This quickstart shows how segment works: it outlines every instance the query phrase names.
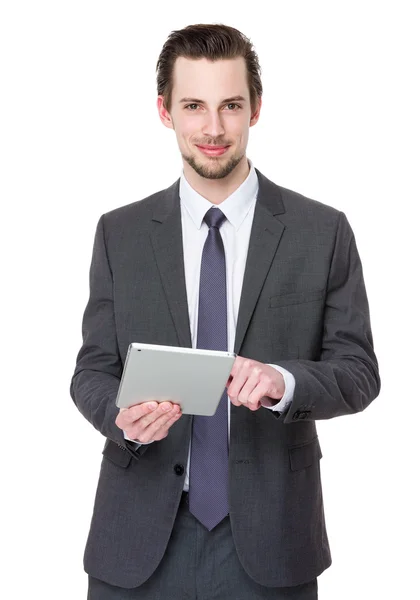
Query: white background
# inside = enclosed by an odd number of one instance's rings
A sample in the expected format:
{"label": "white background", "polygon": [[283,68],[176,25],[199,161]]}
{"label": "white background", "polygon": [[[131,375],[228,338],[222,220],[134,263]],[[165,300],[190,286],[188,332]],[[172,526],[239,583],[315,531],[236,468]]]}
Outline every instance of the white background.
{"label": "white background", "polygon": [[169,32],[197,22],[222,22],[242,30],[254,42],[263,70],[263,107],[259,123],[251,130],[247,156],[271,180],[344,211],[353,227],[364,268],[374,339],[382,380],[382,394],[364,413],[317,423],[324,457],[321,462],[327,523],[334,564],[319,579],[320,600],[418,598],[419,475],[418,428],[418,290],[419,114],[419,25],[414,2],[278,2],[144,3],[132,1],[53,1],[23,2],[8,0],[0,5],[1,117],[2,395],[2,597],[80,600],[86,597],[87,577],[83,570],[82,558],[92,510],[104,439],[78,412],[68,392],[81,340],[81,317],[88,298],[88,273],[96,224],[102,213],[142,198],[173,183],[180,173],[181,161],[173,131],[162,126],[156,108],[155,64]]}

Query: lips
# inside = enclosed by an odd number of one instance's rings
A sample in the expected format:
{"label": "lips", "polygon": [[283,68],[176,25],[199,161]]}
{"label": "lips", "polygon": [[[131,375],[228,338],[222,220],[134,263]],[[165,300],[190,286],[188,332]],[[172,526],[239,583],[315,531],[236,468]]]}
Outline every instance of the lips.
{"label": "lips", "polygon": [[209,156],[217,156],[221,155],[225,153],[229,147],[229,145],[227,146],[221,146],[197,145],[197,146],[201,152]]}

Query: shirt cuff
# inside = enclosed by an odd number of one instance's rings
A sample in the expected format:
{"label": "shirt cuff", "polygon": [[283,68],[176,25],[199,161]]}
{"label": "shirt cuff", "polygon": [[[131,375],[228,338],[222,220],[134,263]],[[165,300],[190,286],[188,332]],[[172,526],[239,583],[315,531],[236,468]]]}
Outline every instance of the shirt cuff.
{"label": "shirt cuff", "polygon": [[282,367],[278,365],[274,364],[267,365],[274,368],[283,375],[285,386],[285,391],[282,398],[277,404],[273,405],[263,399],[261,402],[262,406],[271,410],[281,412],[285,412],[291,403],[292,402],[295,388],[295,379],[294,375]]}
{"label": "shirt cuff", "polygon": [[129,441],[134,442],[132,443],[136,446],[135,447],[134,449],[136,450],[143,444],[141,443],[140,443],[136,440],[134,440],[128,437],[125,431],[123,429],[124,438]]}

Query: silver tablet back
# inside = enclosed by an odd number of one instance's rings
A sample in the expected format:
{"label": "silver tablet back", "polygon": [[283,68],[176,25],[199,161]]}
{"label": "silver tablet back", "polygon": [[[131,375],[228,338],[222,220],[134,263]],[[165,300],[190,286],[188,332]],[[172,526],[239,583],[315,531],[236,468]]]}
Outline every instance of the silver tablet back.
{"label": "silver tablet back", "polygon": [[135,404],[153,400],[160,402],[167,400],[180,405],[183,413],[207,416],[212,416],[216,410],[232,368],[236,356],[234,353],[210,350],[196,349],[136,343],[132,343],[129,347],[116,401],[117,407],[129,407]]}

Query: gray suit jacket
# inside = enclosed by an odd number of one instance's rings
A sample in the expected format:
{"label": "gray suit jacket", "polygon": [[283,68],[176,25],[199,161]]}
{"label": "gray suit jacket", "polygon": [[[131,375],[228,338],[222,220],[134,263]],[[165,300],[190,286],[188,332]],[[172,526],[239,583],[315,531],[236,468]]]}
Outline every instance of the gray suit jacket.
{"label": "gray suit jacket", "polygon": [[[274,184],[257,170],[259,188],[242,290],[234,349],[238,355],[286,367],[296,379],[294,401],[283,415],[262,408],[254,412],[231,404],[230,455],[230,518],[236,548],[243,567],[254,580],[265,586],[294,586],[313,579],[332,563],[325,526],[319,462],[322,455],[314,421],[363,411],[379,393],[380,380],[374,351],[362,268],[351,226],[342,212]],[[113,585],[129,588],[142,584],[153,573],[163,556],[170,536],[182,492],[193,416],[185,415],[173,425],[166,439],[135,449],[115,423],[119,410],[114,404],[129,343],[136,342],[191,347],[189,319],[184,274],[179,189],[179,179],[172,186],[145,199],[108,212],[100,217],[96,230],[90,274],[90,296],[82,319],[83,344],[78,354],[69,392],[80,411],[106,438],[92,519],[84,556],[85,571]]]}

